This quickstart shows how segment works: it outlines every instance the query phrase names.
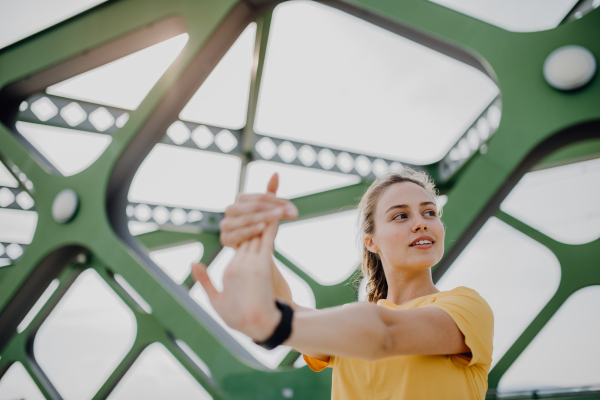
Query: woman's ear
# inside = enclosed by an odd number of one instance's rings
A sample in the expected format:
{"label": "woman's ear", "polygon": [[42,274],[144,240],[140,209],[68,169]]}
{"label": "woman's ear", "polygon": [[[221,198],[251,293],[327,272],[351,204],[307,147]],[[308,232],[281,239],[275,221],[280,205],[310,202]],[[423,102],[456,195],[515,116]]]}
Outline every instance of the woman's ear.
{"label": "woman's ear", "polygon": [[380,250],[379,249],[374,243],[372,238],[368,236],[367,235],[364,239],[364,242],[367,249],[373,253],[379,253]]}

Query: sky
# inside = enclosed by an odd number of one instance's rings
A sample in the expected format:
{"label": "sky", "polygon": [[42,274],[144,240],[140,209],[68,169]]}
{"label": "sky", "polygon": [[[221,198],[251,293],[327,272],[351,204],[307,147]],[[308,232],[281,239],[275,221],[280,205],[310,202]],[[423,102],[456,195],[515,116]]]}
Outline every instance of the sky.
{"label": "sky", "polygon": [[[483,109],[499,94],[496,85],[479,71],[353,17],[316,3],[294,2],[276,7],[254,129],[259,133],[417,163],[438,161]],[[137,328],[131,312],[94,271],[82,274],[43,325],[33,345],[37,361],[66,400],[90,397],[130,348]],[[559,261],[547,248],[491,217],[439,282],[439,290],[462,286],[474,287],[490,304],[495,314],[494,363],[500,358],[556,291],[561,278]],[[581,244],[600,238],[600,160],[593,160],[526,174],[502,204],[501,209],[562,243]],[[530,387],[568,386],[600,384],[592,366],[600,357],[600,319],[588,318],[600,295],[600,286],[580,290],[569,300],[502,379],[500,388],[507,391]],[[236,156],[157,144],[136,173],[128,200],[222,212],[238,194],[240,161]],[[48,88],[46,93],[134,110],[187,43],[186,33]],[[361,261],[356,243],[356,210],[347,210],[337,214],[281,225],[275,247],[319,283],[329,285],[344,281]],[[251,23],[181,113],[180,119],[234,129],[245,125],[255,28]],[[16,128],[65,175],[73,175],[90,166],[110,144],[110,136],[20,122]],[[439,1],[439,3],[510,30],[521,31],[547,29],[555,27],[575,1],[490,1],[485,4],[468,0]],[[161,344],[147,348],[110,397],[126,398],[141,387],[148,387],[148,398],[161,398],[162,393],[194,393],[199,399],[208,396]],[[360,182],[357,176],[257,160],[249,165],[244,192],[263,192],[272,172],[280,173],[280,197],[291,198]],[[0,13],[0,48],[99,2],[55,1],[53,8],[33,1],[14,2],[0,1],[0,10],[10,7],[11,13]],[[203,255],[203,246],[197,243],[151,252],[150,257],[177,283],[183,282],[193,262]],[[38,218],[36,212],[0,209],[0,242],[30,243]],[[0,395],[41,398],[23,367],[16,363],[0,381]],[[314,295],[307,283],[278,262],[298,304],[314,307]],[[235,332],[229,332],[267,367],[275,367],[290,349],[266,352]],[[225,248],[208,269],[217,286],[233,252]],[[197,284],[189,295],[221,323]],[[0,185],[16,187],[16,181],[0,163]],[[132,233],[156,229],[155,225],[132,224]],[[33,5],[44,8],[45,14],[23,12]],[[568,365],[570,369],[550,370],[549,365]],[[575,206],[572,198],[586,199]],[[0,266],[9,261],[0,254]],[[573,349],[563,343],[578,343]]]}

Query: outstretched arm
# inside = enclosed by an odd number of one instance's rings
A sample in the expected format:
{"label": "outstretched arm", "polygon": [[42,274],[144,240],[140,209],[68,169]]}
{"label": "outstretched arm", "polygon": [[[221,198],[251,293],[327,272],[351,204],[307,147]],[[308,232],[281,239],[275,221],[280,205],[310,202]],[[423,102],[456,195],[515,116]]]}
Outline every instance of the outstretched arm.
{"label": "outstretched arm", "polygon": [[[326,354],[371,360],[398,355],[421,354],[425,355],[444,354],[457,354],[469,352],[462,334],[451,317],[440,309],[430,307],[408,310],[391,310],[371,304],[357,304],[323,310],[296,309],[292,324],[292,334],[285,343],[308,355],[317,356]],[[193,267],[195,276],[205,289],[214,308],[229,326],[260,342],[270,337],[281,318],[281,313],[275,306],[275,293],[273,289],[270,266],[276,227],[269,226],[261,237],[255,237],[239,247],[234,258],[225,271],[222,292],[217,292],[204,269],[198,264]]]}
{"label": "outstretched arm", "polygon": [[[400,355],[415,355],[458,354],[470,352],[462,334],[453,319],[441,309],[430,307],[406,310],[391,310],[371,304],[356,303],[347,306],[318,310],[299,308],[295,310],[290,338],[284,343],[314,358],[325,360],[331,355],[372,360]],[[195,275],[206,290],[214,307],[229,326],[249,336],[256,341],[263,341],[271,335],[281,318],[281,313],[274,305],[275,296],[270,286],[268,259],[264,258],[262,271],[251,264],[258,260],[248,250],[253,246],[243,246],[237,253],[224,278],[224,291],[220,293],[216,291],[204,269],[194,266]]]}
{"label": "outstretched arm", "polygon": [[300,310],[294,314],[291,337],[284,344],[291,346],[305,354],[318,353],[371,360],[400,355],[418,355],[455,354],[466,353],[470,351],[466,345],[463,335],[452,318],[441,309],[432,307],[404,310],[392,310],[366,303],[356,303],[343,307],[336,307],[318,311],[310,310]]}

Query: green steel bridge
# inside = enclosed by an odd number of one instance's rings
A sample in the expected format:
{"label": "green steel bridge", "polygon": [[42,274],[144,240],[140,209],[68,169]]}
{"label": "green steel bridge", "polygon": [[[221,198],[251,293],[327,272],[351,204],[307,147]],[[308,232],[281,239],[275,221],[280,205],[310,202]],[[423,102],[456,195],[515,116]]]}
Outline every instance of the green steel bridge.
{"label": "green steel bridge", "polygon": [[[536,32],[511,32],[428,1],[328,0],[320,3],[366,21],[454,59],[487,75],[499,87],[499,92],[440,161],[426,165],[412,165],[403,161],[255,133],[254,124],[273,12],[279,0],[122,0],[108,1],[0,50],[0,161],[13,176],[16,184],[0,187],[0,208],[37,212],[37,225],[31,242],[1,242],[0,293],[0,399],[4,399],[2,381],[14,365],[21,365],[43,397],[50,399],[75,398],[56,384],[53,373],[35,360],[36,335],[79,277],[92,270],[135,319],[135,338],[123,356],[92,391],[90,399],[110,398],[145,351],[158,343],[164,355],[200,386],[207,399],[328,399],[331,392],[331,372],[314,373],[298,364],[299,353],[290,350],[275,369],[266,368],[190,295],[191,276],[175,283],[150,257],[148,252],[200,241],[203,247],[202,261],[209,265],[222,249],[219,240],[220,212],[128,201],[128,195],[135,173],[156,144],[234,155],[241,160],[241,188],[249,162],[262,160],[358,176],[361,182],[293,199],[303,221],[353,208],[370,181],[394,163],[428,171],[448,200],[443,217],[447,230],[445,258],[433,269],[434,281],[440,280],[490,218],[495,218],[549,249],[560,263],[560,282],[556,291],[490,370],[488,398],[562,398],[600,399],[600,366],[596,358],[596,381],[587,386],[499,393],[498,382],[573,294],[586,287],[600,285],[600,238],[584,244],[564,244],[499,208],[526,173],[600,158],[600,83],[597,77],[581,88],[565,92],[552,87],[543,78],[542,69],[548,54],[565,45],[579,45],[600,58],[600,10],[593,9],[590,1],[580,1],[557,28]],[[190,35],[185,47],[135,111],[63,97],[46,92],[47,87],[184,33]],[[254,57],[245,127],[230,129],[183,120],[178,115],[243,31],[256,22]],[[65,176],[17,130],[18,122],[72,129],[110,137],[112,141],[90,166],[77,174]],[[318,308],[340,305],[358,299],[351,277],[336,285],[323,285],[280,251],[274,256],[310,286]],[[149,220],[152,216],[160,229],[132,236],[127,223]],[[202,139],[192,140],[188,133],[202,127]],[[557,364],[555,368],[566,374],[572,366]],[[181,137],[174,127],[189,132]],[[295,156],[302,148],[305,158]],[[345,156],[346,163],[334,162]]]}

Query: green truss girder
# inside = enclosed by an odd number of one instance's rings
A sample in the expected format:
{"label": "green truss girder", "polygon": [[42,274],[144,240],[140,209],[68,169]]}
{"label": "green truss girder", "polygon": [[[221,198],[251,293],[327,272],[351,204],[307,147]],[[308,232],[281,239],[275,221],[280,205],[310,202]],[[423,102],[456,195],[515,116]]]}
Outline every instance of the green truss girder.
{"label": "green truss girder", "polygon": [[566,146],[555,152],[542,160],[534,169],[544,169],[592,159],[600,158],[600,139],[589,139],[591,140],[586,140]]}
{"label": "green truss girder", "polygon": [[[33,195],[39,218],[34,240],[17,264],[0,270],[0,320],[4,323],[0,338],[0,375],[10,363],[20,360],[47,398],[59,398],[31,356],[30,346],[34,332],[83,266],[71,262],[77,254],[87,253],[90,263],[134,311],[139,330],[133,348],[94,398],[105,398],[147,344],[162,342],[215,398],[280,398],[282,387],[294,388],[294,398],[329,398],[330,373],[312,374],[305,368],[266,372],[198,307],[190,301],[184,289],[173,284],[124,232],[118,214],[124,212],[127,188],[137,167],[246,25],[271,9],[278,2],[262,1],[205,0],[155,1],[128,0],[108,2],[0,51],[0,160],[10,167],[15,165],[34,183]],[[502,94],[503,112],[500,127],[489,143],[487,154],[476,154],[443,188],[451,199],[444,211],[447,254],[433,273],[439,279],[489,217],[495,216],[550,248],[561,262],[562,279],[557,293],[490,373],[491,397],[499,379],[561,305],[577,289],[600,282],[593,260],[598,260],[600,241],[578,246],[560,244],[498,210],[501,202],[523,175],[543,159],[541,166],[593,157],[598,153],[597,141],[592,147],[575,143],[599,137],[600,85],[597,78],[584,88],[568,93],[558,92],[545,84],[541,72],[546,55],[561,45],[578,44],[600,56],[600,11],[596,10],[575,21],[544,32],[511,33],[430,2],[414,0],[393,3],[386,0],[348,0],[323,2],[400,33],[486,71],[498,84]],[[190,37],[186,47],[123,127],[114,136],[108,148],[93,165],[75,176],[63,177],[12,128],[19,103],[30,93],[185,31]],[[304,219],[352,208],[366,188],[366,182],[293,200]],[[138,236],[139,242],[152,249],[200,240],[205,246],[204,261],[209,261],[220,248],[215,233],[156,232]],[[309,283],[320,307],[345,303],[354,296],[347,284],[323,287],[279,253],[275,256]],[[66,225],[56,224],[49,213],[53,198],[64,187],[76,190],[82,204],[75,219]],[[54,277],[62,283],[27,330],[16,336],[13,329]],[[213,387],[174,346],[172,336],[184,340],[209,366],[217,386]],[[151,315],[141,313],[112,281],[112,273],[120,273],[153,308]],[[254,93],[256,97],[261,75],[257,76]],[[297,356],[293,354],[281,364],[288,364]],[[544,158],[564,145],[570,147]],[[435,174],[436,164],[427,167]]]}
{"label": "green truss girder", "polygon": [[275,251],[275,258],[289,268],[301,278],[307,282],[314,294],[317,308],[323,308],[332,307],[356,301],[357,296],[356,292],[357,290],[354,285],[355,281],[355,275],[353,274],[342,282],[335,285],[329,286],[321,285],[300,268],[295,265],[287,258],[279,252]]}
{"label": "green truss girder", "polygon": [[152,232],[141,234],[136,237],[139,242],[144,245],[147,249],[152,251],[195,242],[201,242],[204,247],[203,263],[208,254],[213,253],[219,247],[219,234],[214,232],[205,232],[195,233],[176,231],[158,230]]}
{"label": "green truss girder", "polygon": [[498,211],[496,215],[500,220],[542,244],[552,251],[559,261],[561,269],[561,278],[559,286],[555,294],[506,353],[490,373],[489,378],[489,387],[497,387],[499,381],[504,373],[562,305],[573,293],[584,287],[592,285],[600,285],[600,268],[598,268],[598,260],[600,260],[600,239],[581,245],[568,245],[557,241],[543,234],[506,213]]}
{"label": "green truss girder", "polygon": [[[203,254],[200,261],[208,266],[222,248],[220,242],[218,233],[212,232],[205,232],[195,233],[161,230],[147,233],[137,236],[137,239],[149,250],[157,250],[195,242],[200,242],[203,246]],[[193,287],[194,282],[191,274],[184,280],[184,285],[189,288]]]}

